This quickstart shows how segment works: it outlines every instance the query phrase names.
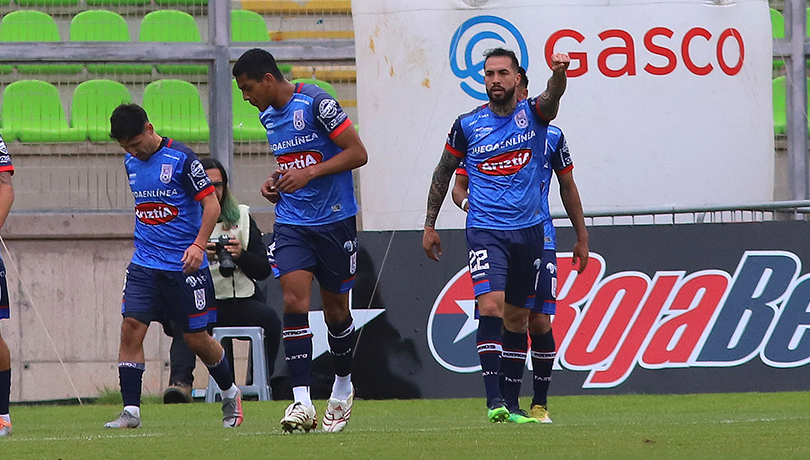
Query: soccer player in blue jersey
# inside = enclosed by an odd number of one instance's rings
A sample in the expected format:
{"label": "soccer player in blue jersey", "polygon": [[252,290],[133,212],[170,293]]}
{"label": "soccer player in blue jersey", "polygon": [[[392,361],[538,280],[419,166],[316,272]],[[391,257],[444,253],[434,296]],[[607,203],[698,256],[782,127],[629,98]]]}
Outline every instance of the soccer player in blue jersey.
{"label": "soccer player in blue jersey", "polygon": [[[11,383],[11,368],[10,351],[0,332],[0,437],[9,436],[12,432],[12,427],[9,412],[10,391]],[[0,138],[0,228],[4,224],[12,205],[14,198],[14,192],[11,179],[14,170],[9,153],[1,136]],[[9,318],[9,301],[5,267],[0,257],[0,320]]]}
{"label": "soccer player in blue jersey", "polygon": [[178,141],[158,135],[142,107],[134,104],[122,104],[113,111],[111,118],[111,137],[117,140],[126,153],[124,162],[135,204],[134,254],[126,272],[122,310],[123,317],[118,367],[124,409],[117,419],[104,425],[108,428],[137,428],[140,424],[140,398],[145,361],[143,342],[150,321],[171,319],[182,331],[186,344],[203,361],[222,392],[223,427],[237,427],[243,422],[241,393],[233,381],[230,365],[220,344],[207,333],[208,324],[216,321],[213,286],[204,248],[220,214],[220,208],[214,188],[203,167],[193,151]]}
{"label": "soccer player in blue jersey", "polygon": [[283,341],[294,398],[281,421],[282,428],[288,432],[301,429],[308,431],[317,427],[317,413],[310,396],[312,349],[312,335],[308,318],[313,277],[318,280],[331,353],[333,357],[336,375],[323,420],[323,431],[336,432],[343,430],[350,418],[353,406],[354,388],[351,382],[351,367],[356,336],[347,296],[355,280],[357,249],[356,220],[357,209],[351,171],[367,163],[367,152],[351,122],[336,100],[315,85],[290,83],[284,78],[271,54],[261,49],[253,49],[244,53],[234,65],[233,74],[245,100],[258,108],[260,121],[267,130],[268,139],[279,166],[262,186],[262,194],[275,205],[274,241],[271,246],[274,274],[280,281],[284,302]]}
{"label": "soccer player in blue jersey", "polygon": [[[533,368],[533,397],[529,415],[543,423],[552,423],[547,406],[547,395],[550,382],[553,363],[556,356],[556,347],[551,328],[551,317],[556,311],[557,274],[556,241],[556,233],[548,208],[548,195],[552,169],[558,178],[562,202],[576,233],[577,239],[573,249],[572,264],[578,264],[577,270],[579,274],[585,270],[588,260],[588,235],[579,194],[572,172],[573,167],[567,143],[561,130],[555,126],[549,126],[546,140],[545,163],[541,173],[543,177],[541,193],[546,218],[543,222],[544,230],[544,245],[542,265],[537,285],[535,300],[529,318],[529,333],[531,340],[531,356]],[[456,172],[456,179],[452,193],[454,203],[463,210],[467,211],[467,172],[462,161]]]}
{"label": "soccer player in blue jersey", "polygon": [[552,73],[545,91],[537,97],[518,101],[516,89],[520,79],[518,62],[514,52],[499,47],[485,52],[484,74],[488,103],[457,118],[450,132],[439,163],[435,169],[429,193],[422,247],[428,257],[438,261],[442,244],[434,226],[453,173],[463,158],[469,177],[469,203],[466,234],[469,251],[469,266],[479,310],[477,345],[487,398],[487,417],[492,422],[537,423],[517,404],[528,347],[527,333],[529,318],[542,262],[544,241],[542,200],[538,191],[542,186],[542,170],[548,122],[555,117],[566,85],[566,71],[571,59],[565,54],[551,55]]}

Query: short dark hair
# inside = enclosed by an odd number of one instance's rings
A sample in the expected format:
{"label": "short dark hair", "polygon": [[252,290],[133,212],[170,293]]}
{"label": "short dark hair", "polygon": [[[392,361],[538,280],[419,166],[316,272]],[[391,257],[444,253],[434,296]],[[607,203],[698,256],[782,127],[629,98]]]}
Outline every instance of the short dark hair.
{"label": "short dark hair", "polygon": [[249,78],[256,81],[262,81],[265,74],[269,73],[278,80],[283,80],[284,77],[271,53],[259,48],[254,48],[243,53],[234,65],[232,73],[234,77],[238,77],[244,74]]}
{"label": "short dark hair", "polygon": [[516,73],[519,71],[519,63],[517,57],[513,51],[498,47],[498,48],[489,49],[484,52],[485,61],[492,57],[507,57],[511,58],[512,62],[512,66]]}
{"label": "short dark hair", "polygon": [[129,139],[142,134],[145,130],[145,126],[148,121],[147,115],[144,109],[140,106],[136,104],[122,104],[115,108],[110,118],[110,127],[111,125],[110,137],[117,140]]}
{"label": "short dark hair", "polygon": [[526,71],[521,65],[518,69],[518,73],[521,77],[521,83],[518,85],[528,88],[529,80],[527,76]]}

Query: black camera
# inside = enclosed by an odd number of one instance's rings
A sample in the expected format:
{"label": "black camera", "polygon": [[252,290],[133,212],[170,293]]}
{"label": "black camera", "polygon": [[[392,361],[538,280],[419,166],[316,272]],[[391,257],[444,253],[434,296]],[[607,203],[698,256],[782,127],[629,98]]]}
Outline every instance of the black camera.
{"label": "black camera", "polygon": [[230,235],[220,235],[219,238],[211,238],[208,242],[216,244],[216,253],[219,264],[219,272],[224,277],[230,277],[233,275],[236,265],[231,255],[225,247],[225,245],[229,244],[231,237]]}

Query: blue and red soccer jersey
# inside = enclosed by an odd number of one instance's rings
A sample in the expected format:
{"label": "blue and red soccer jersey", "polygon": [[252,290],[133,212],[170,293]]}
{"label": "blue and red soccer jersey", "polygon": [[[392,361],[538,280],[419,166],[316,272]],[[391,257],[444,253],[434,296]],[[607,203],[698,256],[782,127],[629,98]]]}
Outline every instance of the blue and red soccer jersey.
{"label": "blue and red soccer jersey", "polygon": [[[181,143],[164,137],[160,147],[147,161],[140,160],[129,154],[125,155],[125,165],[131,190],[135,200],[135,212],[134,251],[132,262],[143,267],[171,271],[182,271],[183,264],[181,260],[186,249],[194,242],[201,227],[202,208],[198,201],[214,192],[214,188],[203,167],[192,150]],[[205,258],[200,268],[207,267],[208,263]]]}
{"label": "blue and red soccer jersey", "polygon": [[[332,140],[344,131],[352,127],[352,123],[334,98],[315,85],[297,83],[292,98],[280,111],[271,106],[260,114],[260,120],[267,130],[267,137],[280,169],[299,169],[328,160],[342,151]],[[310,226],[330,224],[356,215],[358,209],[354,194],[353,180],[351,170],[321,177],[311,181],[304,187],[292,193],[280,193],[281,198],[275,205],[276,221],[283,224]]]}
{"label": "blue and red soccer jersey", "polygon": [[[6,278],[6,271],[2,260],[0,257],[0,319],[9,318],[9,299]],[[12,164],[10,155],[6,146],[1,136],[0,137],[0,172],[10,172],[13,176],[14,172],[14,168]]]}
{"label": "blue and red soccer jersey", "polygon": [[536,97],[531,99],[518,101],[515,109],[510,116],[498,116],[485,105],[457,118],[448,136],[446,149],[455,156],[464,159],[469,178],[469,207],[466,227],[505,230],[513,230],[530,227],[543,221],[543,207],[538,191],[542,187],[540,170],[543,166],[547,126],[548,122],[542,118],[536,108]]}

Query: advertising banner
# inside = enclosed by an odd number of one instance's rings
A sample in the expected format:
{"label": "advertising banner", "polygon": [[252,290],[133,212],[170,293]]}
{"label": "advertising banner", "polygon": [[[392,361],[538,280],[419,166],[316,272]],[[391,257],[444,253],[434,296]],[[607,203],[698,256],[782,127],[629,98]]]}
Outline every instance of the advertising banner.
{"label": "advertising banner", "polygon": [[[550,55],[563,51],[571,56],[568,84],[555,124],[563,130],[570,146],[580,193],[587,208],[675,205],[723,204],[772,200],[774,171],[771,96],[772,43],[768,5],[765,0],[683,1],[507,0],[353,0],[360,132],[369,152],[369,163],[360,170],[363,223],[365,230],[422,229],[430,179],[455,118],[486,102],[483,80],[483,51],[499,46],[514,50],[528,74],[530,95],[541,94],[550,75]],[[440,228],[463,228],[465,216],[447,200],[437,223]],[[552,210],[562,210],[557,193],[551,190]]]}
{"label": "advertising banner", "polygon": [[[574,245],[573,229],[559,228],[557,313],[552,324],[558,351],[550,394],[680,393],[808,390],[810,383],[810,270],[810,245],[806,244],[810,224],[801,222],[615,227],[590,228],[591,261],[581,276],[571,270],[569,249]],[[360,398],[436,398],[484,396],[476,349],[477,323],[463,231],[441,230],[444,253],[439,264],[426,258],[421,248],[421,232],[363,232],[359,237],[358,275],[353,295],[353,314],[360,333],[353,376]],[[313,312],[312,324],[317,344],[321,334],[323,344],[315,346],[315,395],[328,396],[333,375],[320,313]],[[524,380],[524,392],[531,392],[531,374],[527,368]]]}

